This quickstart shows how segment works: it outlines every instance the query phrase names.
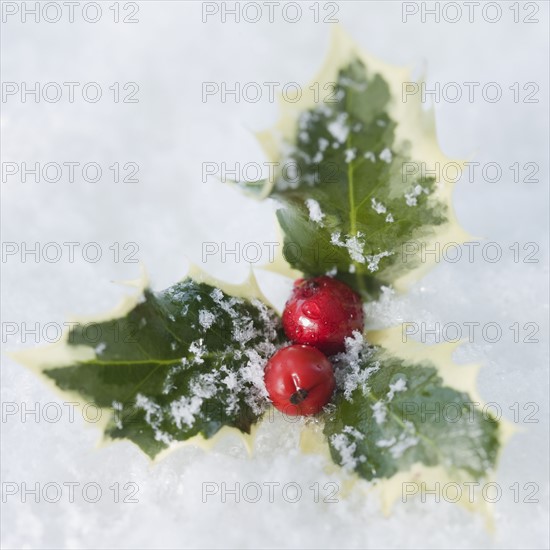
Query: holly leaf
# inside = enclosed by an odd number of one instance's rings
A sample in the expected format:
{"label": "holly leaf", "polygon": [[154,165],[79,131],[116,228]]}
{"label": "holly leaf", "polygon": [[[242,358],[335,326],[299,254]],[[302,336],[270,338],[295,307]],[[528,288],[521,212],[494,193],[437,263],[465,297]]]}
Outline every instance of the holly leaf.
{"label": "holly leaf", "polygon": [[[401,98],[403,85],[410,80],[410,75],[402,69],[386,65],[361,52],[344,33],[338,30],[325,66],[297,102],[282,101],[282,116],[276,127],[259,135],[262,145],[277,167],[272,177],[258,182],[240,182],[238,186],[252,196],[274,198],[279,205],[277,217],[284,236],[283,256],[290,266],[308,276],[315,276],[330,272],[368,298],[376,296],[381,285],[403,286],[425,268],[425,252],[450,241],[457,242],[464,240],[450,205],[451,181],[445,181],[435,169],[449,163],[437,146],[433,113],[424,111],[418,97]],[[455,168],[460,169],[460,163],[454,161]]]}
{"label": "holly leaf", "polygon": [[480,407],[479,401],[467,393],[446,385],[436,363],[426,360],[417,361],[399,357],[380,347],[366,345],[357,332],[354,339],[349,339],[347,353],[335,358],[339,388],[332,409],[327,415],[324,429],[333,460],[348,470],[353,471],[366,480],[390,478],[400,471],[407,471],[419,463],[429,467],[442,466],[452,479],[468,478],[478,480],[494,467],[499,451],[501,438],[499,422]]}
{"label": "holly leaf", "polygon": [[37,369],[61,391],[76,398],[81,405],[91,402],[102,409],[104,436],[109,440],[130,439],[152,458],[175,442],[188,440],[198,434],[208,440],[226,426],[247,434],[263,412],[267,395],[263,382],[263,367],[282,339],[277,314],[261,300],[253,278],[242,288],[232,287],[227,292],[195,271],[193,275],[161,292],[143,288],[121,315],[113,315],[99,322],[76,323],[67,335],[60,351],[58,346],[21,353],[19,359],[24,363]]}

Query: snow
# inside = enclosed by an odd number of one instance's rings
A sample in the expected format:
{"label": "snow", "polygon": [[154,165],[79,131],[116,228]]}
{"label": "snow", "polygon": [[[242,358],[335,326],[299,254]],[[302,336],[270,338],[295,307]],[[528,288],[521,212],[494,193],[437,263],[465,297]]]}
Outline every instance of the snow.
{"label": "snow", "polygon": [[199,322],[202,327],[206,330],[210,328],[214,323],[216,318],[214,313],[204,309],[200,310],[199,311]]}
{"label": "snow", "polygon": [[[346,248],[352,261],[363,264],[367,264],[368,269],[372,272],[378,271],[380,260],[385,257],[391,256],[394,252],[386,251],[382,251],[376,254],[370,255],[364,255],[365,242],[365,235],[360,231],[353,235],[345,235],[343,240],[340,232],[333,232],[331,235],[331,244],[340,247]],[[350,272],[353,272],[350,266]]]}
{"label": "snow", "polygon": [[330,442],[340,455],[341,459],[341,465],[346,471],[351,472],[359,462],[363,462],[367,459],[362,455],[355,457],[357,446],[356,442],[351,440],[351,437],[342,432],[338,434],[335,434],[330,437]]}
{"label": "snow", "polygon": [[417,206],[417,197],[424,193],[428,194],[428,190],[424,188],[420,185],[416,185],[412,190],[408,192],[404,195],[407,206]]}
{"label": "snow", "polygon": [[376,444],[378,447],[387,448],[394,459],[399,459],[407,449],[414,446],[418,443],[419,439],[414,435],[416,431],[413,424],[408,421],[404,421],[405,429],[397,438],[393,437],[389,439],[382,439],[377,441]]}
{"label": "snow", "polygon": [[372,197],[371,200],[371,206],[376,213],[386,213],[387,210],[385,206],[380,202],[375,199],[377,198]]}
{"label": "snow", "polygon": [[349,434],[356,440],[360,440],[364,439],[365,436],[360,432],[356,429],[351,426],[345,426],[342,430],[344,433]]}
{"label": "snow", "polygon": [[379,155],[380,160],[385,161],[383,162],[389,163],[391,162],[393,157],[392,154],[391,150],[388,148],[384,148],[380,154]]}
{"label": "snow", "polygon": [[345,351],[334,356],[331,359],[335,368],[335,377],[337,386],[343,393],[346,399],[351,400],[352,394],[357,388],[361,389],[365,394],[368,390],[368,380],[371,375],[379,369],[379,365],[375,362],[372,367],[367,369],[363,368],[362,359],[369,356],[372,352],[367,346],[363,336],[359,331],[354,331],[351,337],[346,338],[345,343]]}
{"label": "snow", "polygon": [[305,203],[309,211],[309,219],[322,227],[324,225],[322,221],[326,214],[323,213],[319,204],[315,199],[307,198]]}
{"label": "snow", "polygon": [[[262,413],[264,408],[263,403],[269,397],[265,385],[263,375],[267,360],[254,350],[247,350],[246,354],[248,358],[246,366],[240,370],[239,374],[243,382],[252,385],[252,390],[246,398],[247,403],[255,413]],[[273,346],[266,355],[267,356],[271,355],[276,351]]]}
{"label": "snow", "polygon": [[344,241],[342,240],[340,232],[335,232],[331,234],[331,244],[341,247],[347,248],[349,255],[352,260],[359,263],[365,263],[365,256],[363,255],[365,243],[363,234],[359,232],[355,235],[346,235]]}
{"label": "snow", "polygon": [[357,149],[353,148],[349,149],[344,150],[345,157],[345,162],[348,164],[352,162],[356,157],[357,151]]}
{"label": "snow", "polygon": [[388,402],[391,401],[396,393],[404,391],[407,389],[407,386],[405,378],[400,378],[395,382],[390,384],[389,387],[390,388],[387,397]]}
{"label": "snow", "polygon": [[384,251],[377,254],[371,255],[366,255],[367,266],[370,271],[373,272],[377,271],[379,267],[379,263],[382,258],[391,256],[394,252]]}
{"label": "snow", "polygon": [[105,350],[107,346],[106,343],[102,342],[96,346],[94,350],[96,354],[97,355],[101,355]]}
{"label": "snow", "polygon": [[183,396],[178,399],[173,401],[170,406],[170,413],[177,427],[181,429],[185,427],[191,428],[194,424],[196,415],[200,410],[203,402],[203,398],[199,396],[195,396],[187,397]]}
{"label": "snow", "polygon": [[320,152],[324,152],[327,148],[329,145],[329,141],[324,138],[319,138],[318,143]]}
{"label": "snow", "polygon": [[153,427],[155,439],[169,445],[173,439],[170,434],[164,432],[160,429],[160,425],[164,417],[163,409],[157,404],[142,394],[137,394],[135,402],[136,408],[144,410],[146,423]]}
{"label": "snow", "polygon": [[[401,2],[339,2],[337,17],[368,52],[393,64],[415,66],[427,59],[430,82],[500,82],[504,100],[434,104],[442,150],[450,157],[500,163],[505,174],[512,163],[539,162],[539,184],[514,184],[509,177],[492,186],[477,173],[474,183],[460,182],[454,192],[457,217],[471,234],[502,244],[503,259],[493,265],[482,260],[441,263],[406,294],[385,292],[379,302],[368,304],[369,327],[378,328],[415,320],[433,328],[436,322],[499,322],[503,328],[502,340],[489,344],[478,334],[455,351],[457,362],[482,364],[478,389],[483,400],[499,403],[506,418],[513,420],[512,405],[538,404],[537,423],[515,425],[521,429],[506,447],[494,479],[503,489],[503,497],[494,504],[495,532],[485,529],[483,519],[454,504],[416,499],[398,503],[386,518],[375,493],[346,487],[346,478],[328,468],[324,457],[298,451],[302,421],[291,422],[275,413],[260,427],[251,457],[241,441],[230,436],[210,452],[183,446],[154,465],[129,441],[97,447],[100,429],[77,412],[71,422],[63,398],[4,353],[1,372],[2,404],[59,404],[65,412],[58,423],[12,414],[2,424],[2,482],[79,483],[74,503],[64,494],[59,503],[21,501],[21,495],[7,496],[1,507],[2,548],[465,548],[548,548],[548,431],[547,187],[548,113],[542,85],[548,78],[548,2],[537,2],[539,24],[514,23],[513,13],[504,2],[499,22],[484,22],[478,7],[474,24],[464,19],[454,25],[419,13],[403,23]],[[185,275],[186,257],[218,277],[238,283],[247,277],[249,265],[240,258],[202,260],[203,242],[276,242],[271,202],[258,203],[212,181],[202,184],[202,161],[261,162],[267,159],[249,132],[273,125],[277,117],[277,104],[200,101],[203,81],[309,82],[317,72],[327,48],[331,24],[313,23],[313,12],[305,7],[299,23],[236,23],[202,22],[200,2],[139,2],[139,24],[114,24],[105,18],[114,14],[105,4],[100,23],[81,23],[7,23],[2,25],[2,81],[101,81],[105,97],[99,103],[2,103],[2,161],[99,161],[104,178],[96,184],[2,183],[3,241],[100,242],[104,253],[100,262],[8,262],[2,265],[2,321],[61,323],[72,315],[93,315],[108,310],[132,290],[111,282],[138,278],[138,264],[111,261],[109,245],[135,241],[154,288],[162,289]],[[204,501],[204,482],[235,484],[257,483],[265,489],[258,503],[221,499],[221,491]],[[129,81],[140,84],[140,104],[117,104],[109,100],[108,86]],[[108,182],[109,166],[130,161],[140,164],[139,184]],[[539,104],[513,103],[508,86],[536,80],[540,83]],[[506,252],[511,244],[532,242],[540,244],[539,264],[516,263]],[[507,326],[534,321],[539,327],[539,344],[515,343]],[[259,276],[267,294],[282,306],[290,287],[286,280]],[[339,483],[338,503],[315,502],[310,487],[315,484]],[[32,337],[16,334],[1,345],[6,352],[37,346]],[[298,503],[289,503],[280,495],[283,484],[297,482],[304,493]],[[81,488],[91,481],[100,485],[103,497],[96,504],[83,501]],[[261,393],[261,358],[250,358],[248,375]],[[137,483],[137,503],[124,503],[126,483]],[[526,483],[538,484],[537,503],[524,502]],[[272,503],[263,483],[279,483]],[[509,487],[519,482],[520,502],[515,502]],[[120,502],[114,503],[113,483],[120,483]]]}
{"label": "snow", "polygon": [[386,405],[383,401],[379,401],[371,406],[374,416],[376,423],[380,425],[384,423],[387,413],[387,409]]}
{"label": "snow", "polygon": [[367,151],[364,155],[364,157],[372,162],[374,162],[376,161],[376,157],[373,152],[369,151]]}
{"label": "snow", "polygon": [[346,123],[347,113],[339,113],[336,119],[328,124],[327,127],[332,136],[340,143],[344,143],[346,140],[349,133],[349,128]]}
{"label": "snow", "polygon": [[194,361],[199,364],[204,363],[203,355],[207,352],[203,342],[202,337],[198,340],[193,342],[189,346],[189,350],[194,356]]}

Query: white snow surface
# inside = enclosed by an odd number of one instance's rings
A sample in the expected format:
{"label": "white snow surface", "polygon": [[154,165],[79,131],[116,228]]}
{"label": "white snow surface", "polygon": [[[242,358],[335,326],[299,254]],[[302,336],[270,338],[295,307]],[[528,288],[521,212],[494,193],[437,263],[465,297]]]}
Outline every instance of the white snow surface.
{"label": "white snow surface", "polygon": [[[203,183],[202,163],[266,162],[251,133],[277,121],[277,103],[269,103],[267,90],[259,102],[221,102],[219,95],[201,101],[202,82],[281,82],[309,82],[325,57],[331,25],[315,22],[305,1],[300,22],[274,21],[221,23],[218,15],[202,23],[200,2],[139,2],[139,24],[114,24],[107,3],[102,2],[104,17],[96,22],[21,23],[15,16],[2,25],[2,80],[14,82],[100,82],[104,95],[98,103],[84,103],[77,87],[75,103],[22,102],[12,98],[2,104],[2,162],[98,162],[103,170],[101,182],[88,183],[77,174],[74,182],[2,181],[2,241],[19,243],[78,242],[75,259],[69,262],[67,251],[56,263],[15,256],[2,263],[2,540],[3,548],[548,548],[548,164],[548,2],[537,2],[539,24],[514,23],[510,3],[501,3],[501,21],[469,23],[466,15],[456,24],[415,16],[403,23],[401,2],[340,2],[337,17],[363,47],[389,63],[423,67],[416,74],[426,74],[429,88],[439,82],[498,82],[503,89],[503,100],[435,104],[439,140],[445,153],[454,158],[500,163],[504,173],[500,183],[485,182],[479,169],[472,183],[463,178],[454,194],[458,219],[471,234],[500,244],[504,256],[494,264],[477,255],[475,261],[442,262],[404,296],[387,290],[378,302],[367,307],[370,328],[415,321],[432,330],[449,323],[500,323],[503,337],[492,344],[479,335],[461,345],[454,354],[458,363],[482,363],[478,389],[484,401],[495,403],[510,422],[517,407],[522,420],[535,406],[537,423],[523,423],[504,451],[494,480],[502,489],[502,498],[494,504],[495,532],[486,531],[482,518],[448,502],[416,499],[396,503],[392,515],[384,517],[376,493],[339,491],[336,502],[325,501],[334,483],[341,485],[347,474],[328,473],[323,456],[301,454],[297,447],[303,420],[291,423],[275,414],[260,428],[252,457],[238,438],[227,438],[209,453],[192,446],[179,448],[154,465],[129,441],[96,448],[100,434],[91,411],[70,413],[66,400],[8,356],[7,352],[47,343],[44,336],[10,334],[7,328],[62,323],[74,315],[93,315],[111,309],[130,289],[112,282],[139,277],[139,264],[112,261],[117,242],[121,260],[134,249],[122,247],[133,242],[156,290],[181,279],[190,260],[216,276],[238,283],[250,270],[244,254],[203,256],[203,242],[219,246],[277,241],[271,202],[256,203],[211,176]],[[281,306],[291,286],[278,276],[258,275],[267,296]],[[114,103],[109,87],[115,83],[138,82],[140,103]],[[510,85],[537,81],[539,104],[513,103]],[[538,183],[514,183],[510,164],[539,163]],[[113,183],[112,164],[137,162],[139,183]],[[515,262],[510,247],[536,242],[538,263]],[[513,324],[536,323],[538,343],[514,342]],[[96,263],[84,261],[80,250],[90,242],[100,243],[103,257]],[[99,502],[85,502],[82,487],[92,499],[101,490]],[[40,502],[27,493],[38,485]],[[519,502],[514,502],[513,484],[519,484]],[[73,500],[68,493],[71,482],[77,483]],[[240,487],[240,503],[229,491]],[[269,259],[266,247],[258,263]],[[293,503],[297,487],[303,494]]]}

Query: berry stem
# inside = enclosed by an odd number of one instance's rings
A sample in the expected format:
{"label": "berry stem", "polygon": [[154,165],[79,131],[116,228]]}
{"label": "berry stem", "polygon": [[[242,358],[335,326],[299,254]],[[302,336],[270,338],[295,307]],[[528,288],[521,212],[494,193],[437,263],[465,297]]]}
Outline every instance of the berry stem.
{"label": "berry stem", "polygon": [[296,405],[297,405],[302,402],[307,398],[309,392],[307,390],[303,389],[298,389],[295,393],[291,395],[289,400],[291,404]]}
{"label": "berry stem", "polygon": [[302,402],[307,396],[309,392],[306,390],[300,387],[299,381],[299,377],[294,373],[292,375],[292,380],[295,386],[296,392],[291,395],[289,399],[291,404],[296,405]]}

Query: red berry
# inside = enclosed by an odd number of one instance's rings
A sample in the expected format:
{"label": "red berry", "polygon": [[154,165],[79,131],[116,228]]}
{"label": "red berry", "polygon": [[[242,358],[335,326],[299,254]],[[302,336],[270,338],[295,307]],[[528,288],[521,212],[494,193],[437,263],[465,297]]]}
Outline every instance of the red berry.
{"label": "red berry", "polygon": [[300,415],[313,415],[320,411],[329,401],[335,388],[335,379],[332,365],[325,355],[315,348],[303,345],[291,345],[276,352],[269,361],[265,369],[264,377],[266,388],[274,406],[285,414],[293,416]]}
{"label": "red berry", "polygon": [[282,319],[285,332],[288,338],[297,343],[315,346],[326,354],[331,355],[344,350],[345,338],[352,335],[353,330],[363,331],[364,320],[361,297],[342,282],[327,276],[323,276],[312,279],[299,279],[295,281],[292,295],[286,304]]}

